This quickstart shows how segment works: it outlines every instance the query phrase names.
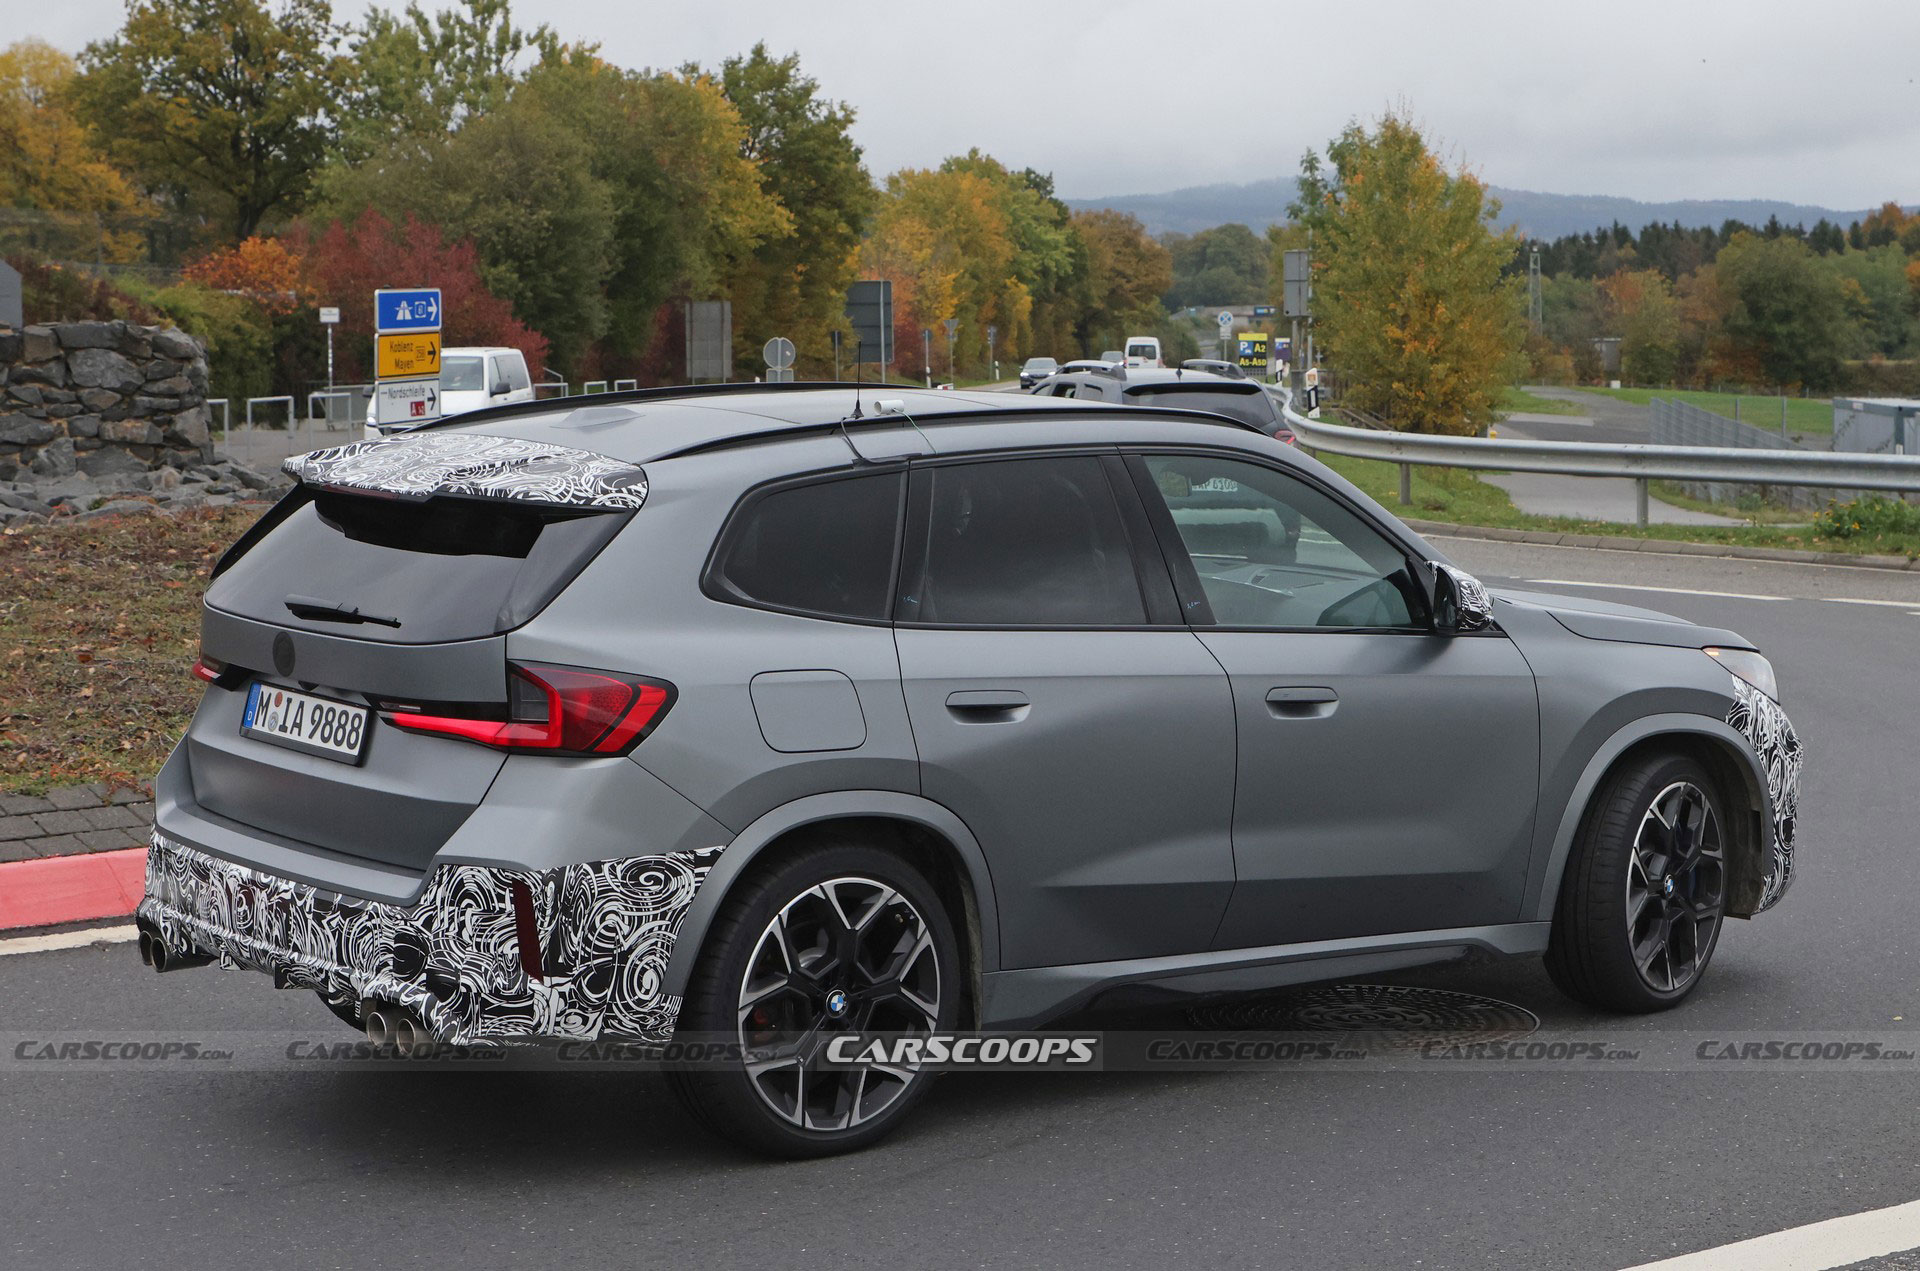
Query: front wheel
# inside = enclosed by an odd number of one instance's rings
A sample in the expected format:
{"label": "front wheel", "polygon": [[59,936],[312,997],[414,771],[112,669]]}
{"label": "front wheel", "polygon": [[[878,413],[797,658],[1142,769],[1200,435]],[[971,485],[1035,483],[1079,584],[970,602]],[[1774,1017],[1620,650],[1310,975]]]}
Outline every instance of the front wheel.
{"label": "front wheel", "polygon": [[1712,778],[1695,760],[1679,755],[1654,755],[1617,772],[1601,787],[1578,832],[1562,883],[1546,964],[1555,984],[1575,999],[1607,1009],[1633,1013],[1658,1011],[1677,1005],[1697,987],[1715,948],[1725,912],[1727,876],[1722,802]]}
{"label": "front wheel", "polygon": [[835,1063],[828,1054],[835,1041],[852,1033],[859,1041],[841,1044],[842,1052],[865,1050],[870,1040],[951,1031],[958,1017],[962,988],[957,942],[947,914],[930,884],[906,862],[877,848],[850,845],[812,849],[745,884],[722,908],[688,988],[676,1035],[737,1044],[739,1060],[722,1067],[684,1067],[671,1072],[673,1089],[696,1118],[723,1136],[760,1151],[788,1157],[818,1156],[864,1147],[890,1131],[924,1092],[932,1076],[915,1065],[879,1061]]}

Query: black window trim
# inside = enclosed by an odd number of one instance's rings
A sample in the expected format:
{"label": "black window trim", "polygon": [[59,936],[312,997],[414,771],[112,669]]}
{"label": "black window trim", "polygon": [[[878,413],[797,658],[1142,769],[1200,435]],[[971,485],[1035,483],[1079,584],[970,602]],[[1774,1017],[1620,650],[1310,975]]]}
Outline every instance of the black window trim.
{"label": "black window trim", "polygon": [[[887,461],[873,464],[784,476],[751,486],[735,502],[712,545],[700,575],[700,589],[708,598],[730,605],[822,621],[883,628],[894,626],[891,614],[897,606],[906,527],[908,493],[911,486],[909,464],[898,461]],[[885,615],[878,618],[866,618],[771,603],[746,595],[731,586],[724,577],[722,564],[745,531],[752,510],[767,497],[785,490],[877,476],[895,476],[900,486]]]}
{"label": "black window trim", "polygon": [[[1185,629],[1172,580],[1165,575],[1163,561],[1157,558],[1157,541],[1131,481],[1123,481],[1124,464],[1118,446],[1078,446],[982,451],[938,457],[916,456],[911,460],[904,536],[896,577],[893,626],[900,629],[954,631],[1162,632]],[[1147,622],[1138,624],[979,624],[919,621],[901,615],[900,601],[925,565],[924,545],[917,555],[903,544],[925,542],[930,507],[929,484],[920,474],[937,467],[1064,457],[1096,457],[1117,507],[1127,540]]]}
{"label": "black window trim", "polygon": [[1310,473],[1251,452],[1193,445],[1135,445],[1124,447],[1123,456],[1171,574],[1188,624],[1196,630],[1285,634],[1319,634],[1434,635],[1433,614],[1423,598],[1416,607],[1415,625],[1390,627],[1299,627],[1220,623],[1216,621],[1182,537],[1145,463],[1146,456],[1184,454],[1244,463],[1266,469],[1302,483],[1342,507],[1398,550],[1417,591],[1424,591],[1430,581],[1427,563],[1417,558],[1406,541],[1341,492]]}

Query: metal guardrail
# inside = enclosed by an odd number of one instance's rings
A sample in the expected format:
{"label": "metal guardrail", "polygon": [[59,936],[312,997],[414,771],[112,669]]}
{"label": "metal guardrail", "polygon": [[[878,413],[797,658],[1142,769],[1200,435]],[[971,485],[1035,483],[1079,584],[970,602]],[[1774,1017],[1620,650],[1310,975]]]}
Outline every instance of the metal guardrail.
{"label": "metal guardrail", "polygon": [[1379,460],[1399,464],[1401,504],[1410,504],[1410,467],[1417,465],[1633,479],[1636,483],[1637,524],[1646,523],[1649,480],[1716,481],[1756,485],[1805,486],[1920,493],[1920,457],[1794,450],[1518,440],[1373,431],[1309,419],[1294,411],[1287,389],[1269,386],[1290,428],[1309,447],[1351,457]]}
{"label": "metal guardrail", "polygon": [[290,395],[278,395],[249,398],[245,403],[245,419],[247,427],[251,429],[255,426],[254,409],[257,404],[284,404],[287,412],[287,426],[290,431],[295,425],[296,408],[295,399]]}

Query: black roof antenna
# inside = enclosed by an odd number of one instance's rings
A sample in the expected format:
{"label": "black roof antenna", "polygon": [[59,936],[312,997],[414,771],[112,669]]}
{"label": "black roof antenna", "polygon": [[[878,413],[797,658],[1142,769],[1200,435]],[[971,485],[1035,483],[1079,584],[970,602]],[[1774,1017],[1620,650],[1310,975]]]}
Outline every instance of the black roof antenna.
{"label": "black roof antenna", "polygon": [[854,384],[854,401],[852,413],[838,422],[838,432],[858,463],[870,463],[853,442],[848,429],[849,422],[862,420],[860,394],[864,341],[859,341],[856,346],[856,376]]}

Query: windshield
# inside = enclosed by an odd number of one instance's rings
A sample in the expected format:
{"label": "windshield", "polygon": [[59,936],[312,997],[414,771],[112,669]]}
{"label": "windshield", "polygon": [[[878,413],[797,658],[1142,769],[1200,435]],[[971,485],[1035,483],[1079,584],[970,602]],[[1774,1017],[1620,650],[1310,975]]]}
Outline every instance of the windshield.
{"label": "windshield", "polygon": [[1226,416],[1255,426],[1268,433],[1273,433],[1282,423],[1273,402],[1265,391],[1254,385],[1214,385],[1172,384],[1164,386],[1141,386],[1128,390],[1127,399],[1133,404],[1205,411]]}
{"label": "windshield", "polygon": [[483,391],[485,386],[481,359],[469,356],[444,358],[441,365],[440,386],[442,392]]}
{"label": "windshield", "polygon": [[1023,368],[1028,371],[1051,371],[1057,369],[1058,365],[1054,359],[1046,357],[1036,357],[1028,359]]}

